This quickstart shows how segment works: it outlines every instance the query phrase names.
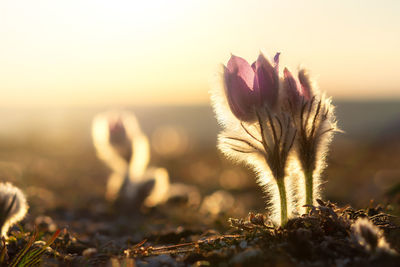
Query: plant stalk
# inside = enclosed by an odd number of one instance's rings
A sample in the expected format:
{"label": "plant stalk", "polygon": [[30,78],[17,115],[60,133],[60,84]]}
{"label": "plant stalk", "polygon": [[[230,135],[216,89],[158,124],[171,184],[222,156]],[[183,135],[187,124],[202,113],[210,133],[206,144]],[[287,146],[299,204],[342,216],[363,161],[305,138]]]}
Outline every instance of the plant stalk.
{"label": "plant stalk", "polygon": [[[305,178],[306,196],[306,205],[313,205],[313,173],[310,171],[306,171],[304,172]],[[308,207],[307,206],[306,210],[308,213],[311,209],[312,208]]]}
{"label": "plant stalk", "polygon": [[288,219],[287,212],[287,203],[286,190],[284,180],[284,178],[279,178],[281,179],[277,179],[277,183],[280,197],[280,201],[281,217],[281,226],[283,226],[287,223]]}

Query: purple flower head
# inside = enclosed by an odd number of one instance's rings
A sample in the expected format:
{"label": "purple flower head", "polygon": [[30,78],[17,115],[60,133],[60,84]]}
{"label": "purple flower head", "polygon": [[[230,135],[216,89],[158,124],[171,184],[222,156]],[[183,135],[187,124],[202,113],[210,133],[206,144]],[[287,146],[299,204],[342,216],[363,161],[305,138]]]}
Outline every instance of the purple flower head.
{"label": "purple flower head", "polygon": [[123,143],[126,141],[127,137],[127,135],[125,127],[123,122],[121,118],[116,118],[118,119],[110,119],[109,122],[109,139],[112,144],[118,144]]}
{"label": "purple flower head", "polygon": [[301,85],[302,91],[305,98],[305,100],[310,100],[312,96],[312,88],[310,80],[307,72],[303,69],[301,70],[300,70],[298,75],[299,81]]}
{"label": "purple flower head", "polygon": [[269,61],[265,58],[263,54],[260,54],[256,62],[254,62],[252,66],[256,74],[255,77],[255,90],[259,95],[259,103],[257,104],[262,105],[266,104],[270,108],[274,108],[277,102],[279,85],[278,65],[279,59],[279,53],[277,53],[274,59],[275,61],[275,66],[272,66]]}
{"label": "purple flower head", "polygon": [[246,121],[252,121],[256,119],[255,113],[255,109],[266,105],[271,108],[275,107],[277,101],[279,82],[278,70],[279,52],[275,57],[275,66],[272,66],[266,58],[261,54],[255,62],[251,65],[243,58],[232,55],[226,67],[224,67],[224,75],[225,91],[231,111],[239,120]]}
{"label": "purple flower head", "polygon": [[284,70],[284,88],[289,101],[294,107],[296,107],[301,104],[302,99],[304,96],[303,91],[300,84],[293,76],[290,71],[286,68]]}
{"label": "purple flower head", "polygon": [[284,70],[284,87],[286,91],[287,96],[292,105],[297,106],[301,103],[302,100],[309,101],[312,97],[311,83],[307,74],[305,70],[300,70],[298,76],[298,80],[294,78],[290,71],[286,67]]}
{"label": "purple flower head", "polygon": [[254,79],[255,75],[253,70],[247,61],[242,58],[232,55],[228,62],[227,67],[224,67],[224,73],[225,91],[231,111],[237,118],[243,121],[252,121],[254,118],[254,104],[255,94],[253,89],[254,85]]}

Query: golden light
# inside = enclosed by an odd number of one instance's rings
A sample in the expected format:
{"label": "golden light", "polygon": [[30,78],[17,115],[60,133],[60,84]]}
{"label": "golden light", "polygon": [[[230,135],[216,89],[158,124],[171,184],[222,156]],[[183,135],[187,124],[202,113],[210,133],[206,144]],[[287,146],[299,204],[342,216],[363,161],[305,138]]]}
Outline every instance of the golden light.
{"label": "golden light", "polygon": [[0,3],[0,87],[2,91],[1,106],[39,106],[163,104],[179,104],[208,103],[210,83],[221,64],[226,62],[232,52],[253,61],[261,49],[271,55],[277,51],[282,52],[282,63],[295,70],[300,63],[310,68],[322,87],[335,97],[368,98],[375,97],[386,98],[400,95],[398,88],[400,81],[396,66],[400,59],[399,42],[400,22],[396,12],[400,10],[397,2],[390,8],[370,1],[361,7],[349,1],[344,9],[342,3],[323,3],[313,0],[306,3],[253,0],[249,2],[215,1],[185,1],[181,0],[161,1],[107,1],[103,0],[69,1],[44,0],[40,1],[8,1]]}

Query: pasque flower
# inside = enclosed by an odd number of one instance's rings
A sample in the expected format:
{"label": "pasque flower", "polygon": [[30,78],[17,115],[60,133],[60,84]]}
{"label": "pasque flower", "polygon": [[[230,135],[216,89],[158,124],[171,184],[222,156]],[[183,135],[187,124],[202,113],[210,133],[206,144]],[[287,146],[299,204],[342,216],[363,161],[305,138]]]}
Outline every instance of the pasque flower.
{"label": "pasque flower", "polygon": [[21,190],[10,183],[0,183],[0,224],[1,236],[6,237],[9,229],[12,225],[20,221],[24,218],[26,214],[28,209],[28,205],[25,196]]}
{"label": "pasque flower", "polygon": [[148,167],[150,155],[150,151],[148,139],[141,130],[138,122],[132,113],[126,112],[115,111],[113,112],[107,112],[97,115],[93,121],[92,130],[93,141],[99,157],[112,169],[112,173],[108,181],[106,195],[107,199],[121,206],[130,206],[126,208],[133,209],[143,203],[148,206],[153,206],[162,202],[166,199],[168,191],[170,185],[168,172],[163,168]]}
{"label": "pasque flower", "polygon": [[312,83],[306,71],[302,68],[298,74],[298,80],[293,76],[288,69],[284,69],[284,89],[286,96],[287,109],[291,111],[292,120],[297,130],[297,136],[295,144],[298,159],[302,168],[304,177],[304,189],[300,188],[299,192],[305,192],[305,194],[299,194],[299,201],[307,205],[313,205],[315,201],[319,196],[320,178],[320,174],[325,166],[325,158],[328,146],[332,138],[333,133],[338,130],[334,113],[334,109],[330,99],[327,99]]}
{"label": "pasque flower", "polygon": [[[219,136],[219,149],[228,156],[245,162],[254,168],[258,174],[258,180],[265,190],[271,192],[272,218],[283,226],[291,214],[291,203],[287,202],[286,170],[289,153],[292,147],[296,132],[288,112],[281,109],[278,102],[280,82],[278,69],[279,65],[279,52],[274,58],[274,66],[261,54],[252,65],[242,58],[232,55],[223,73],[224,95],[217,89],[212,91],[213,105],[219,121],[225,129]],[[279,194],[279,198],[273,197]],[[235,115],[230,117],[229,113]]]}
{"label": "pasque flower", "polygon": [[227,65],[223,67],[222,83],[224,90],[216,89],[211,91],[213,104],[218,120],[224,128],[218,139],[218,147],[228,157],[245,162],[254,168],[258,174],[258,181],[271,196],[272,217],[283,226],[289,217],[301,211],[298,206],[311,206],[319,196],[320,175],[325,166],[325,158],[328,146],[332,138],[333,133],[338,130],[331,100],[319,92],[304,69],[300,70],[296,78],[286,67],[281,78],[279,74],[279,52],[274,56],[273,65],[261,53],[255,62],[251,65],[243,58],[232,55]]}
{"label": "pasque flower", "polygon": [[275,58],[275,66],[274,68],[264,56],[261,53],[257,60],[251,65],[245,60],[243,58],[232,55],[226,67],[224,65],[224,78],[225,90],[228,102],[232,112],[239,120],[249,122],[257,120],[256,109],[266,105],[271,109],[275,107],[277,102],[279,85],[278,65],[279,53]]}
{"label": "pasque flower", "polygon": [[365,249],[375,255],[382,253],[383,254],[390,254],[395,255],[397,254],[395,250],[391,248],[389,243],[385,239],[383,231],[376,226],[369,220],[366,218],[358,218],[351,227],[352,237],[354,241],[355,241]]}

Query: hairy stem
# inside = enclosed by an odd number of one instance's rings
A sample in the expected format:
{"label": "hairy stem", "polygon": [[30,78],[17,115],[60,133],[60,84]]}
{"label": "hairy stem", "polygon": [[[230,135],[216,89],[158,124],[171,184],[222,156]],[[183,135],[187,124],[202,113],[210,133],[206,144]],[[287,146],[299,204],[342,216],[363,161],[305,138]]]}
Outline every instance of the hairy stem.
{"label": "hairy stem", "polygon": [[[306,171],[304,172],[305,178],[306,196],[306,205],[313,205],[313,175],[312,171]],[[307,207],[307,212],[309,212],[311,208],[312,207]]]}
{"label": "hairy stem", "polygon": [[288,219],[287,212],[287,205],[286,190],[284,180],[284,178],[279,178],[281,179],[276,179],[278,187],[280,198],[281,219],[281,226],[283,226],[287,223]]}

